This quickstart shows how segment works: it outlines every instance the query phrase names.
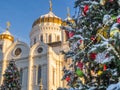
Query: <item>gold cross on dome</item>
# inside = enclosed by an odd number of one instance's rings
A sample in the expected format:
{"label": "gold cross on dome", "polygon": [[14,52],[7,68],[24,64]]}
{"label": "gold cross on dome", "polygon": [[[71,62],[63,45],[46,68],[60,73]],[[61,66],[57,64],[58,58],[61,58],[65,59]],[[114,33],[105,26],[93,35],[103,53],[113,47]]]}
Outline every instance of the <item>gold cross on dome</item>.
{"label": "gold cross on dome", "polygon": [[67,16],[70,17],[70,9],[71,8],[67,7]]}
{"label": "gold cross on dome", "polygon": [[50,9],[49,7],[50,11],[52,11],[52,0],[49,1],[50,5]]}
{"label": "gold cross on dome", "polygon": [[7,26],[6,30],[9,30],[10,26],[11,25],[9,21],[7,23],[6,21],[6,26]]}

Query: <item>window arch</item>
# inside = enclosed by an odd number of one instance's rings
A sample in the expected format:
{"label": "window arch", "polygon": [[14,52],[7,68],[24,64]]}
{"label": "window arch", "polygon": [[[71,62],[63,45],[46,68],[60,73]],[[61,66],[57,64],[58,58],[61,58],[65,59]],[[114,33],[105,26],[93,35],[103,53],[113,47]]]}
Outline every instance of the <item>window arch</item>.
{"label": "window arch", "polygon": [[60,37],[58,35],[57,37],[57,41],[60,41]]}
{"label": "window arch", "polygon": [[52,41],[52,35],[50,33],[49,38],[49,43],[53,42]]}
{"label": "window arch", "polygon": [[41,42],[43,42],[43,36],[42,34],[40,38]]}

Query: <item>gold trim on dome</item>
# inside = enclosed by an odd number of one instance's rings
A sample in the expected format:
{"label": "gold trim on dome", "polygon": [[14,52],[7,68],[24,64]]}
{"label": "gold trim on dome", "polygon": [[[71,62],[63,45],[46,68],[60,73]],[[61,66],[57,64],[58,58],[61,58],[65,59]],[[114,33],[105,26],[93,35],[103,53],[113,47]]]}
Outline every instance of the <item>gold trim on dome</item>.
{"label": "gold trim on dome", "polygon": [[14,37],[10,35],[6,34],[1,34],[0,36],[0,40],[3,39],[8,39],[13,42],[14,42]]}
{"label": "gold trim on dome", "polygon": [[[66,26],[67,24],[64,20],[62,23],[63,26]],[[68,22],[74,23],[76,22],[72,19],[67,21],[70,21]]]}
{"label": "gold trim on dome", "polygon": [[72,20],[69,21],[73,23],[75,22],[72,18]]}
{"label": "gold trim on dome", "polygon": [[63,20],[62,26],[66,26],[68,24],[64,21]]}
{"label": "gold trim on dome", "polygon": [[40,18],[35,21],[32,26],[32,27],[36,25],[41,23],[50,22],[58,24],[62,24],[62,20],[58,18],[54,17],[42,17],[44,18]]}

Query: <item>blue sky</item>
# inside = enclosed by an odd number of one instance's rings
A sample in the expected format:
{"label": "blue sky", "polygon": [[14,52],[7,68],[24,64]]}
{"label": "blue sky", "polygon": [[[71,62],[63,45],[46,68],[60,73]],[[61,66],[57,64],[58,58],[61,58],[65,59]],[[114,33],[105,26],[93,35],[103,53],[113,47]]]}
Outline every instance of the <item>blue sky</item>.
{"label": "blue sky", "polygon": [[[18,39],[23,41],[29,44],[30,40],[29,39],[29,34],[32,28],[32,23],[40,16],[49,12],[49,0],[0,0],[0,32],[1,34],[4,30],[5,31],[6,26],[6,22],[9,21],[11,22],[10,32],[14,35],[15,39]],[[53,6],[53,10],[54,14],[62,18],[63,19],[67,18],[66,17],[67,9],[65,8],[69,7],[70,9],[71,16],[74,15],[74,11],[75,11],[73,7],[74,7],[74,0],[52,0]]]}

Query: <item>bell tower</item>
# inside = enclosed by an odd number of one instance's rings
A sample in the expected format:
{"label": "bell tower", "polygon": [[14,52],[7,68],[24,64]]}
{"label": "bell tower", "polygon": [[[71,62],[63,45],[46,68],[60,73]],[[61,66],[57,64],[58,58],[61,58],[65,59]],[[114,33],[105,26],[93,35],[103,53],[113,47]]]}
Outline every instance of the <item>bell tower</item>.
{"label": "bell tower", "polygon": [[5,52],[10,45],[14,42],[14,38],[9,31],[10,27],[10,22],[7,22],[6,24],[7,28],[6,26],[6,31],[1,34],[0,35],[0,48],[3,53],[5,53]]}
{"label": "bell tower", "polygon": [[[2,54],[2,61],[3,59],[2,66],[2,71],[1,74],[2,72],[2,76],[4,72],[6,68],[6,60],[5,62],[4,57],[8,49],[12,44],[14,42],[14,38],[9,31],[10,26],[10,22],[7,22],[6,24],[7,28],[6,26],[6,31],[0,34],[0,47]],[[0,83],[1,85],[3,81],[3,77],[2,77]]]}

